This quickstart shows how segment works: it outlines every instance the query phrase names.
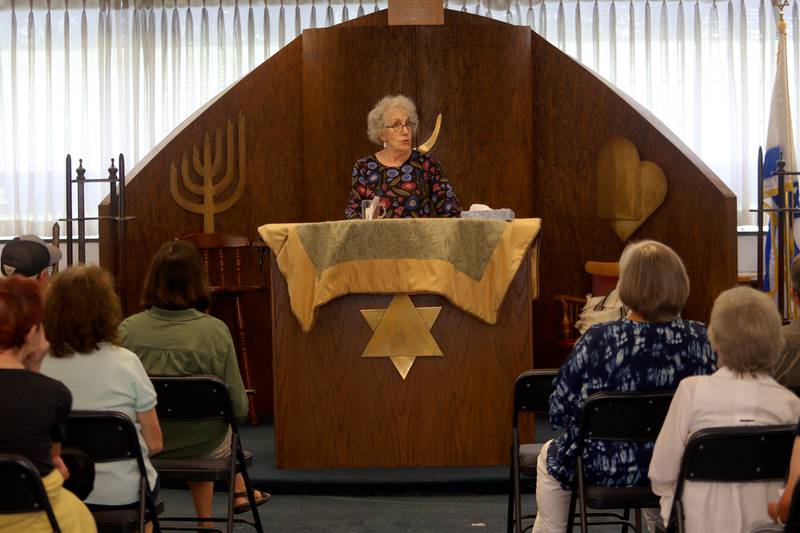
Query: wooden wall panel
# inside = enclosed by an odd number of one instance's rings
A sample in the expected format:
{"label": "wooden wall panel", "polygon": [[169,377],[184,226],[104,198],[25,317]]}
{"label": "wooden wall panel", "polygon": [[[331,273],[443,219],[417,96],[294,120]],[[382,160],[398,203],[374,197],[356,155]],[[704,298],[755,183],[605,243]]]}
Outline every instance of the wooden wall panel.
{"label": "wooden wall panel", "polygon": [[[473,203],[482,203],[495,207],[510,207],[521,217],[532,217],[534,182],[532,178],[533,161],[531,117],[532,107],[532,71],[530,57],[530,29],[498,24],[464,26],[456,23],[444,26],[421,26],[417,28],[417,98],[421,127],[420,142],[426,140],[433,128],[437,113],[443,113],[443,124],[441,134],[432,154],[442,165],[465,209]],[[448,20],[457,19],[448,12]]]}
{"label": "wooden wall panel", "polygon": [[606,140],[615,136],[628,137],[637,146],[641,159],[656,162],[664,171],[669,182],[666,202],[633,235],[631,240],[650,238],[664,242],[674,248],[684,260],[693,286],[683,316],[707,322],[713,301],[718,293],[736,284],[736,200],[731,192],[660,124],[648,121],[641,109],[613,90],[593,74],[534,33],[532,42],[533,80],[534,177],[537,193],[534,197],[534,214],[542,218],[541,291],[535,310],[537,367],[560,366],[561,360],[552,347],[559,334],[559,315],[554,296],[560,293],[580,296],[590,291],[590,281],[582,268],[586,260],[616,261],[624,247],[607,222],[596,218],[595,164],[598,151]]}
{"label": "wooden wall panel", "polygon": [[367,138],[367,114],[378,100],[388,94],[399,94],[413,95],[415,71],[413,61],[415,35],[413,27],[347,27],[334,30],[311,30],[303,33],[303,144],[305,152],[303,183],[308,194],[304,196],[304,213],[306,221],[340,220],[344,218],[344,211],[351,186],[352,170],[356,160],[382,149]]}

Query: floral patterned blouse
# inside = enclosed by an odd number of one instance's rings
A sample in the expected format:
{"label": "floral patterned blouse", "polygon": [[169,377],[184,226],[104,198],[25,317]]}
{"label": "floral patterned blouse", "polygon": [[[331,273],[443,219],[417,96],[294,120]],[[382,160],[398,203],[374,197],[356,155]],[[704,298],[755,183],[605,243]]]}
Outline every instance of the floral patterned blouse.
{"label": "floral patterned blouse", "polygon": [[[553,427],[564,429],[565,433],[553,440],[548,449],[547,465],[548,471],[566,491],[570,489],[574,479],[576,463],[576,445],[582,406],[592,393],[607,391],[674,390],[685,376],[712,374],[716,368],[716,358],[710,347],[705,326],[697,322],[679,319],[663,323],[648,323],[621,319],[592,326],[579,340],[554,380],[554,391],[550,398],[550,420]],[[586,442],[583,453],[586,480],[589,485],[610,486],[626,486],[649,485],[648,470],[654,443],[634,443],[591,440]]]}
{"label": "floral patterned blouse", "polygon": [[413,150],[408,160],[398,167],[388,167],[380,163],[374,155],[359,159],[354,166],[352,177],[352,186],[345,213],[347,219],[362,218],[362,201],[372,199],[377,193],[381,198],[380,202],[386,213],[385,218],[430,217],[434,210],[439,217],[457,217],[461,210],[458,200],[438,163],[430,157]]}

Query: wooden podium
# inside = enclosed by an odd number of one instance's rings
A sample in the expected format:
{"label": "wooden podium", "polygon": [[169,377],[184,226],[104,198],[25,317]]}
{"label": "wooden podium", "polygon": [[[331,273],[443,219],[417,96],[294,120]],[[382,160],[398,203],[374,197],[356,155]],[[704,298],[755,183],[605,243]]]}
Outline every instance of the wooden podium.
{"label": "wooden podium", "polygon": [[[318,307],[313,325],[306,333],[291,306],[289,288],[272,244],[273,252],[271,256],[271,291],[275,418],[276,463],[283,468],[451,466],[507,464],[511,440],[510,429],[513,383],[518,374],[533,367],[531,330],[532,260],[537,261],[538,240],[522,252],[493,325],[459,309],[446,297],[433,294],[414,294],[410,298],[416,308],[442,306],[430,332],[444,355],[437,357],[417,357],[404,380],[388,357],[361,357],[374,332],[360,311],[389,308],[394,294],[346,294]],[[358,231],[375,223],[361,222]]]}

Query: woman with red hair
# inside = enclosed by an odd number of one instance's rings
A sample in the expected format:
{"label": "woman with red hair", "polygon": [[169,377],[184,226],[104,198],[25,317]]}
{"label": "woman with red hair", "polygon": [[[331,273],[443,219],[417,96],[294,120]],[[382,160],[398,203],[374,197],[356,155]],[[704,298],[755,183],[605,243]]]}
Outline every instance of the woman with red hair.
{"label": "woman with red hair", "polygon": [[[62,383],[37,373],[48,347],[42,325],[43,310],[41,289],[34,280],[16,276],[6,278],[0,278],[0,406],[0,453],[21,455],[30,460],[38,469],[55,515],[63,532],[96,532],[96,525],[89,510],[74,494],[63,488],[63,481],[69,474],[60,456],[60,448],[72,400],[69,390]],[[44,512],[0,515],[0,531],[50,531],[48,519]],[[25,398],[35,398],[35,401],[20,401]]]}

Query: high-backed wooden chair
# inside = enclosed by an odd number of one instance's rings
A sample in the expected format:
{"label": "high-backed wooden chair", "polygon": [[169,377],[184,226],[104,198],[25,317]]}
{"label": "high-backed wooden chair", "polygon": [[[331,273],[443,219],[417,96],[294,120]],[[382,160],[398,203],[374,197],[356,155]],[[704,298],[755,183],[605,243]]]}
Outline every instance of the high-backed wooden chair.
{"label": "high-backed wooden chair", "polygon": [[[559,350],[568,354],[572,349],[578,337],[575,325],[583,308],[587,301],[585,296],[581,297],[566,295],[557,295],[556,299],[561,305],[561,326],[562,336],[558,343]],[[615,262],[609,262],[587,261],[584,266],[585,272],[591,276],[592,286],[592,296],[605,296],[611,293],[616,286],[619,276],[619,264]]]}
{"label": "high-backed wooden chair", "polygon": [[211,287],[212,301],[223,300],[232,302],[235,312],[234,337],[238,343],[238,360],[244,384],[249,394],[248,420],[252,425],[258,422],[254,399],[251,394],[255,392],[249,357],[247,334],[242,307],[242,298],[245,294],[267,292],[267,286],[246,284],[242,283],[242,248],[250,248],[251,244],[248,237],[215,233],[191,233],[180,238],[195,243],[203,257],[205,269],[208,274]]}

